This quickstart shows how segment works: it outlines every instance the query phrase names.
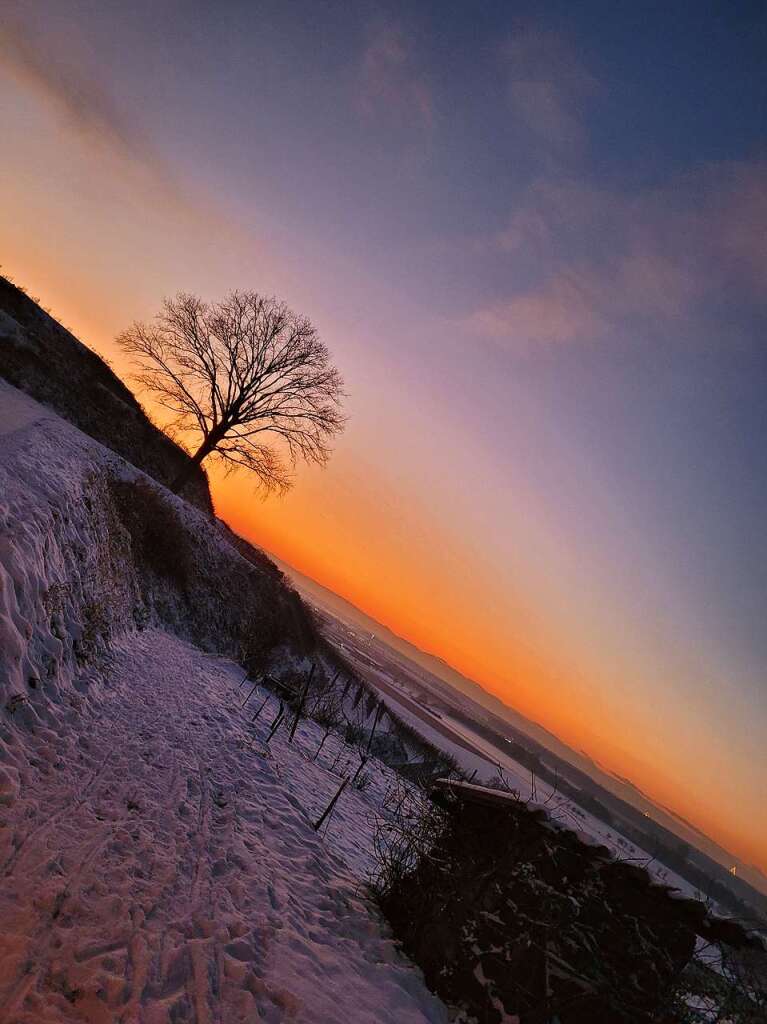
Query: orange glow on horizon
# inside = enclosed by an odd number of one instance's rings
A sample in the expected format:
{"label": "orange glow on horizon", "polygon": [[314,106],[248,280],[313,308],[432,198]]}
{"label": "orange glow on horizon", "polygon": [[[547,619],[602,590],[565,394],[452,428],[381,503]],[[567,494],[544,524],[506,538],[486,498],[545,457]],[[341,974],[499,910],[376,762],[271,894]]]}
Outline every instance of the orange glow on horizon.
{"label": "orange glow on horizon", "polygon": [[[377,586],[372,591],[360,583],[348,588],[346,575],[336,572],[317,556],[312,534],[308,531],[300,538],[279,532],[271,515],[243,514],[226,485],[219,490],[215,472],[211,474],[217,501],[217,511],[235,530],[348,601],[421,650],[446,660],[451,666],[491,694],[556,735],[566,746],[582,751],[614,775],[628,778],[652,801],[679,814],[743,860],[764,869],[767,865],[767,828],[749,842],[729,826],[724,816],[715,814],[717,809],[685,792],[663,768],[637,759],[630,754],[631,723],[617,719],[601,722],[595,730],[593,709],[583,706],[565,706],[558,700],[559,671],[522,650],[511,651],[512,658],[500,667],[489,657],[478,656],[476,648],[455,641],[456,634],[471,635],[471,624],[462,622],[459,630],[454,622],[413,620],[392,613],[397,600]],[[347,554],[336,537],[333,557],[342,563]]]}

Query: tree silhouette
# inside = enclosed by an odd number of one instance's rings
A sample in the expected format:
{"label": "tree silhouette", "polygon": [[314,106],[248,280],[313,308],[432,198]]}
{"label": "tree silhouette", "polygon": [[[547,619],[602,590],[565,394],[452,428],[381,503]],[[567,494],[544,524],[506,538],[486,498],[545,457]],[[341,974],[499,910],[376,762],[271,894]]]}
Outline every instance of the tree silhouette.
{"label": "tree silhouette", "polygon": [[291,484],[291,473],[299,459],[325,465],[331,453],[330,440],[343,429],[345,420],[340,407],[343,383],[339,372],[331,365],[328,351],[309,320],[291,311],[285,304],[251,291],[233,291],[219,302],[210,304],[184,292],[164,301],[161,311],[150,324],[137,322],[116,338],[120,346],[134,357],[136,381],[173,417],[167,427],[176,436],[199,435],[200,443],[189,464],[171,486],[180,493],[198,465],[209,456],[217,457],[232,468],[243,467],[255,474],[265,491],[285,491]]}

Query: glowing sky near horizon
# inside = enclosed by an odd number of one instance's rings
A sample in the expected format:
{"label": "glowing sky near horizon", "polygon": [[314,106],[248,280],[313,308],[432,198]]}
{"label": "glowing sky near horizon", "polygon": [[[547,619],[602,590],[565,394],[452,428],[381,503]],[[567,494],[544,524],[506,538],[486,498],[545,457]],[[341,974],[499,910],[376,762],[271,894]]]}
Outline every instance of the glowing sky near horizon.
{"label": "glowing sky near horizon", "polygon": [[767,869],[767,533],[767,147],[767,20],[748,4],[639,5],[536,3],[79,3],[5,3],[0,22],[0,264],[125,376],[128,371],[111,339],[132,320],[151,317],[163,296],[184,289],[213,299],[235,286],[277,294],[313,319],[347,379],[349,425],[327,470],[301,470],[289,497],[259,502],[247,478],[211,472],[216,508],[234,527],[461,671],[690,820],[748,861]]}

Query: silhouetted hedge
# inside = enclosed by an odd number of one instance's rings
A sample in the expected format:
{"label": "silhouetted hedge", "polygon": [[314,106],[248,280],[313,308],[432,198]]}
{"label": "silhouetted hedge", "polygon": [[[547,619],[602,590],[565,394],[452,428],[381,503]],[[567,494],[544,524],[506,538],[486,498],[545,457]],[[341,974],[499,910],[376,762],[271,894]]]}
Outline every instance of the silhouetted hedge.
{"label": "silhouetted hedge", "polygon": [[149,571],[170,582],[181,592],[186,592],[192,571],[194,556],[194,545],[176,509],[149,480],[138,479],[134,481],[114,480],[110,482],[111,494],[121,521],[130,535],[134,558],[140,563],[144,571]]}

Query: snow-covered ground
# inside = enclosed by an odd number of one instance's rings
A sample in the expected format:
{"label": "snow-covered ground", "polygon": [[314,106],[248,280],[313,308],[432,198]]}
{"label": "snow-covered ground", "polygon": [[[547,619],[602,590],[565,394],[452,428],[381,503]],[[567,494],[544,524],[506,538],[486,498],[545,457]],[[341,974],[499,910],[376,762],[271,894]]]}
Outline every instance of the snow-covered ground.
{"label": "snow-covered ground", "polygon": [[369,818],[385,782],[385,769],[378,764],[376,786],[344,793],[324,837],[312,827],[340,782],[328,767],[336,752],[326,744],[319,764],[310,761],[322,734],[312,723],[301,726],[291,747],[283,729],[264,747],[274,707],[266,708],[253,727],[239,687],[242,671],[164,633],[150,630],[120,642],[97,698],[72,709],[65,730],[37,730],[27,749],[15,749],[20,785],[15,799],[2,810],[0,916],[0,1016],[7,1021],[285,1021],[442,1021],[446,1015],[417,972],[403,960],[360,884],[371,863]]}
{"label": "snow-covered ground", "polygon": [[[312,826],[357,763],[358,753],[333,735],[313,761],[324,730],[303,721],[290,745],[284,727],[265,745],[278,702],[271,696],[254,724],[250,719],[265,697],[249,691],[240,668],[155,627],[137,631],[132,615],[130,566],[92,501],[100,474],[129,472],[122,460],[13,389],[0,385],[0,1021],[8,1024],[204,1022],[445,1022],[447,1010],[426,988],[420,973],[398,951],[364,884],[373,867],[374,819],[396,777],[374,759],[364,767],[370,781],[364,791],[348,785],[320,833]],[[95,657],[79,658],[89,628]],[[98,630],[85,613],[99,599]]]}

